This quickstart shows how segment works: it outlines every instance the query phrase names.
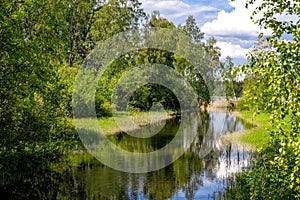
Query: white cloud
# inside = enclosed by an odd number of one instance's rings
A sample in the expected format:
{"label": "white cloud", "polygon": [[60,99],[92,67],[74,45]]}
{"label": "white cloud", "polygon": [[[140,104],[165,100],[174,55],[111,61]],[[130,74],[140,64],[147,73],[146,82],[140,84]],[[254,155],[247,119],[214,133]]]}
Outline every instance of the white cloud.
{"label": "white cloud", "polygon": [[[255,5],[251,5],[247,10],[245,7],[245,0],[236,0],[232,2],[231,0],[215,0],[215,4],[212,4],[209,0],[203,1],[165,0],[141,0],[142,6],[149,15],[154,10],[160,11],[162,17],[164,17],[176,24],[184,23],[186,19],[189,15],[193,15],[200,26],[204,24],[201,28],[201,31],[204,32],[206,37],[213,36],[218,40],[217,45],[221,48],[222,58],[229,56],[235,59],[246,59],[246,53],[250,51],[254,43],[257,39],[258,34],[262,32],[266,36],[271,34],[271,30],[262,30],[259,26],[254,24],[251,20],[250,17],[254,8],[261,4],[263,0],[256,0]],[[288,20],[296,21],[298,18],[282,15],[277,17],[278,19],[284,21],[290,21]],[[259,17],[263,14],[260,13],[258,17]]]}
{"label": "white cloud", "polygon": [[245,58],[247,53],[252,49],[250,48],[244,48],[237,44],[233,44],[229,42],[217,42],[217,44],[216,45],[221,48],[221,57],[222,59],[227,57],[228,56],[232,57],[233,58]]}
{"label": "white cloud", "polygon": [[228,12],[221,10],[213,21],[205,23],[201,28],[201,31],[207,35],[217,37],[218,39],[217,45],[221,48],[221,59],[229,56],[233,58],[246,58],[246,53],[250,51],[251,49],[249,45],[250,44],[255,42],[259,33],[264,33],[264,35],[270,35],[272,31],[268,30],[262,29],[251,21],[250,17],[255,7],[261,2],[260,0],[256,1],[256,4],[251,6],[247,9],[245,7],[245,0],[236,0],[233,2],[229,1],[229,4],[234,8],[232,11]]}
{"label": "white cloud", "polygon": [[161,13],[161,16],[167,18],[167,19],[176,23],[180,23],[184,22],[186,18],[190,15],[192,15],[195,17],[200,15],[211,18],[215,16],[208,15],[210,16],[206,16],[202,13],[214,11],[216,12],[219,10],[211,6],[197,6],[188,4],[180,0],[141,0],[142,4],[142,6],[145,10],[148,13],[152,13],[152,11],[157,10]]}
{"label": "white cloud", "polygon": [[233,2],[230,2],[230,5],[235,8],[234,10],[230,12],[226,12],[223,10],[219,12],[217,18],[210,22],[205,23],[202,27],[201,30],[205,33],[209,35],[216,35],[223,36],[230,35],[251,36],[255,37],[256,36],[261,32],[269,36],[271,32],[268,30],[263,30],[258,26],[253,23],[250,18],[253,9],[250,8],[248,9],[245,8],[245,1],[241,0],[237,0]]}

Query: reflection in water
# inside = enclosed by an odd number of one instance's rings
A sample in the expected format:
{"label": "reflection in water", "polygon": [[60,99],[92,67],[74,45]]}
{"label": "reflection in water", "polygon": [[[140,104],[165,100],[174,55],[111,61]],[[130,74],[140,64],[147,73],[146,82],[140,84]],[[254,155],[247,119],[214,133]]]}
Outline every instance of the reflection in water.
{"label": "reflection in water", "polygon": [[[211,113],[202,118],[201,124],[197,123],[197,120],[193,120],[193,115],[190,116],[190,125],[184,128],[186,138],[191,131],[197,131],[197,136],[184,155],[170,165],[162,169],[152,172],[140,174],[134,174],[117,171],[103,165],[94,159],[88,161],[89,165],[82,165],[77,168],[73,167],[62,172],[45,172],[31,176],[9,184],[5,186],[1,185],[0,190],[1,195],[6,195],[12,199],[125,199],[213,199],[222,198],[222,193],[229,182],[228,178],[237,172],[247,169],[250,163],[250,155],[242,150],[238,150],[231,146],[222,147],[219,143],[219,138],[222,134],[243,129],[244,125],[241,120],[232,115],[224,113]],[[123,133],[112,135],[109,139],[117,145],[129,151],[145,152],[157,150],[170,142],[176,133],[180,119],[177,118],[168,120],[165,126],[160,133],[149,139],[144,139],[133,138]]]}

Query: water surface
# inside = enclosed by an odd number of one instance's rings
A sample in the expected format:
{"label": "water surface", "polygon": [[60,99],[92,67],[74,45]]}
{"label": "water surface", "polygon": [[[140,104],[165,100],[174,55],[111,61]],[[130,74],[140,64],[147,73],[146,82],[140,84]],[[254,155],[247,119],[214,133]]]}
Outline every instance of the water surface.
{"label": "water surface", "polygon": [[[118,171],[105,166],[95,159],[90,159],[78,162],[83,162],[76,167],[71,167],[67,170],[63,172],[43,172],[43,174],[32,174],[30,178],[12,184],[5,188],[1,187],[1,194],[11,195],[11,199],[15,198],[24,199],[34,198],[43,199],[216,199],[221,198],[225,188],[229,182],[229,178],[239,171],[246,170],[250,163],[250,155],[240,149],[235,149],[232,145],[225,146],[221,145],[219,139],[221,135],[235,131],[242,130],[245,126],[242,120],[228,113],[217,112],[213,112],[202,118],[202,122],[200,123],[193,119],[193,115],[190,116],[190,127],[185,127],[187,132],[197,131],[197,136],[187,151],[178,160],[164,168],[153,172],[136,174]],[[143,152],[154,151],[161,148],[172,140],[178,129],[180,122],[180,118],[168,119],[163,129],[156,135],[150,138],[137,139],[124,133],[112,135],[108,137],[112,142],[128,151],[137,152]]]}

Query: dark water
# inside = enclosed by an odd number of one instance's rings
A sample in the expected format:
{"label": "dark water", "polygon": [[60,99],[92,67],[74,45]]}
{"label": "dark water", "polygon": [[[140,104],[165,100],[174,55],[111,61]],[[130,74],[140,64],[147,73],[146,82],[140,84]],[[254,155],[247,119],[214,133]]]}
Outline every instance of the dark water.
{"label": "dark water", "polygon": [[[225,146],[220,144],[219,137],[224,134],[245,128],[243,121],[230,114],[222,113],[211,113],[207,116],[202,118],[203,120],[201,124],[191,123],[191,127],[187,127],[187,131],[197,131],[197,136],[193,141],[191,145],[183,155],[173,163],[164,168],[152,172],[135,174],[118,171],[105,166],[95,159],[82,158],[78,158],[78,162],[82,164],[77,167],[71,167],[66,170],[56,171],[45,171],[41,173],[32,174],[29,178],[24,178],[19,181],[13,182],[7,186],[1,186],[0,194],[2,199],[221,199],[225,188],[234,173],[246,170],[250,163],[250,155],[239,148],[239,150],[230,145]],[[149,139],[137,139],[122,133],[111,136],[109,139],[117,145],[129,151],[146,152],[146,151],[159,149],[170,142],[178,130],[181,118],[169,119],[160,133]]]}

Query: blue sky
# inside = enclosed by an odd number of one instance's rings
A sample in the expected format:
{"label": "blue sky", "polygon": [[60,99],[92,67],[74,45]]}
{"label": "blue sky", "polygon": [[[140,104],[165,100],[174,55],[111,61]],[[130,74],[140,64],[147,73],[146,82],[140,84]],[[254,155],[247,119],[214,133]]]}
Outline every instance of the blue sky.
{"label": "blue sky", "polygon": [[247,10],[245,7],[245,0],[236,0],[232,2],[229,0],[141,0],[144,9],[149,15],[154,10],[160,11],[161,16],[166,18],[176,24],[183,24],[188,16],[190,15],[194,16],[202,32],[205,32],[206,37],[213,36],[217,39],[218,43],[216,44],[222,49],[221,54],[222,52],[221,58],[223,59],[227,56],[231,56],[236,64],[241,64],[246,62],[246,53],[251,50],[257,38],[258,33],[262,32],[266,35],[270,35],[270,31],[262,30],[251,22],[250,17],[253,7]]}

